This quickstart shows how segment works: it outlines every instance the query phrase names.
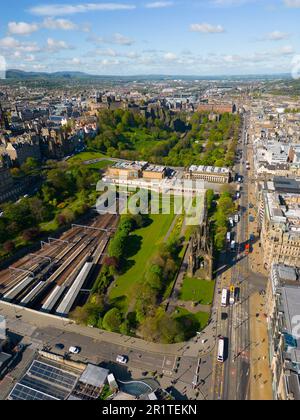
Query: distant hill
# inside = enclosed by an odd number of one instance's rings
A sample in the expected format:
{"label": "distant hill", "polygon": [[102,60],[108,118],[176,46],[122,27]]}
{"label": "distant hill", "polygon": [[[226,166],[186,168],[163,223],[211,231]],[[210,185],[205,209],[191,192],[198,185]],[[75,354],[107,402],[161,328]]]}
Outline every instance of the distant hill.
{"label": "distant hill", "polygon": [[12,80],[53,80],[58,79],[79,80],[95,80],[102,81],[100,80],[125,81],[144,81],[167,80],[211,80],[259,80],[266,79],[264,80],[285,79],[290,78],[290,75],[285,74],[269,75],[243,75],[221,76],[197,76],[189,75],[191,76],[175,75],[137,75],[129,76],[91,75],[83,72],[69,71],[61,71],[52,73],[40,72],[29,72],[13,69],[9,69],[6,74],[6,78]]}
{"label": "distant hill", "polygon": [[20,70],[11,69],[6,72],[6,78],[9,79],[46,79],[65,78],[70,79],[87,78],[94,77],[82,72],[56,72],[52,73],[40,72],[27,72]]}

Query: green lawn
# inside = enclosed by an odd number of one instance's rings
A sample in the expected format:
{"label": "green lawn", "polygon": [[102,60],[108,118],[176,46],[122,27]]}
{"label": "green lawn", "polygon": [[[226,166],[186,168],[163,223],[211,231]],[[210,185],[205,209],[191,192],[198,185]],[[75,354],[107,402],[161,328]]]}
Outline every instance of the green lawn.
{"label": "green lawn", "polygon": [[184,301],[190,301],[199,302],[200,304],[207,305],[211,304],[213,300],[215,282],[211,281],[199,280],[194,278],[190,278],[186,277],[184,280],[180,295],[180,299]]}
{"label": "green lawn", "polygon": [[107,158],[107,156],[99,152],[82,152],[70,158],[68,162],[72,163],[77,163],[90,160],[103,158]]}
{"label": "green lawn", "polygon": [[178,306],[173,314],[173,317],[178,320],[189,333],[188,335],[192,336],[196,335],[196,333],[203,330],[207,325],[210,317],[209,313],[202,312],[198,312],[194,314],[183,308],[180,308]]}
{"label": "green lawn", "polygon": [[108,160],[104,160],[99,162],[87,165],[85,166],[89,169],[93,169],[98,170],[105,169],[109,166],[113,164],[113,161]]}
{"label": "green lawn", "polygon": [[170,214],[171,215],[151,215],[150,218],[153,222],[148,226],[134,232],[129,236],[127,253],[128,257],[128,270],[116,280],[115,285],[110,294],[110,299],[121,299],[125,297],[127,298],[125,303],[128,303],[134,287],[136,284],[142,280],[148,263],[151,258],[157,251],[158,246],[162,243],[173,221],[174,215]]}

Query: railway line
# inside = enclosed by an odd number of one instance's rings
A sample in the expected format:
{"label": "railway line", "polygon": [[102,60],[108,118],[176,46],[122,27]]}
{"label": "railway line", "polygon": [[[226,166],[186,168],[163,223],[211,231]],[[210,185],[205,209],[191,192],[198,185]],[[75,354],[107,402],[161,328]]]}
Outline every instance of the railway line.
{"label": "railway line", "polygon": [[[108,214],[95,217],[88,225],[74,225],[58,239],[51,238],[41,244],[41,250],[34,254],[30,254],[18,261],[12,266],[0,273],[1,299],[10,302],[46,312],[54,312],[61,302],[67,299],[66,310],[70,311],[79,294],[83,285],[87,282],[91,273],[98,269],[111,235],[118,224],[118,216]],[[88,263],[90,268],[85,276],[80,276],[81,272]],[[65,310],[63,316],[69,315]]]}

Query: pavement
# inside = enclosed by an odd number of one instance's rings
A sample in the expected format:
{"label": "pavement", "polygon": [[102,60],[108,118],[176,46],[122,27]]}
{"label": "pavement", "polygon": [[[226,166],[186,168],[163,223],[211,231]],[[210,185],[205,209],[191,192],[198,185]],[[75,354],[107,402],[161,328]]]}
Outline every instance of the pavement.
{"label": "pavement", "polygon": [[267,321],[264,315],[265,298],[258,293],[254,293],[250,299],[250,309],[251,341],[251,358],[250,381],[250,400],[273,400],[272,387],[272,379],[271,370],[269,364],[269,357]]}

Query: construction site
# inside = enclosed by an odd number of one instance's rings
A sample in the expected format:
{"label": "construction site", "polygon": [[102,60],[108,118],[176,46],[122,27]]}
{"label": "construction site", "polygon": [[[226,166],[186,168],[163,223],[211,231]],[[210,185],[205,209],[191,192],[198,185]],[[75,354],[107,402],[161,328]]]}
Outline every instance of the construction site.
{"label": "construction site", "polygon": [[41,247],[38,252],[27,255],[6,269],[0,272],[0,299],[7,302],[51,314],[66,317],[78,303],[84,303],[89,296],[91,288],[99,273],[104,258],[105,258],[107,245],[116,228],[118,221],[118,216],[107,214],[94,216],[85,224],[75,224],[59,238],[49,238],[41,243]]}

